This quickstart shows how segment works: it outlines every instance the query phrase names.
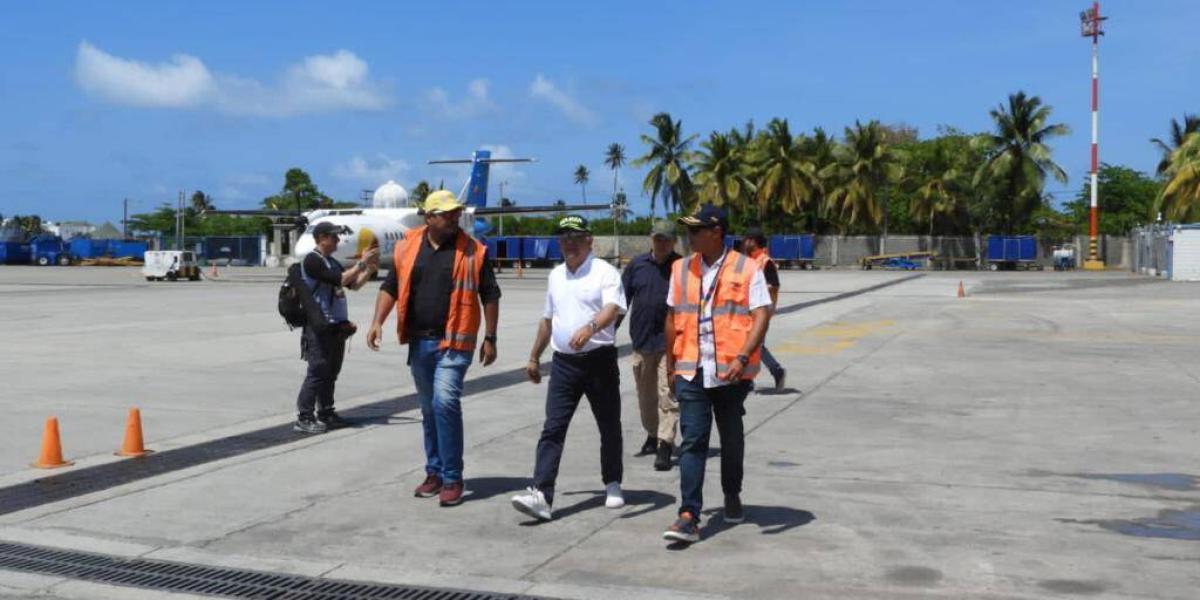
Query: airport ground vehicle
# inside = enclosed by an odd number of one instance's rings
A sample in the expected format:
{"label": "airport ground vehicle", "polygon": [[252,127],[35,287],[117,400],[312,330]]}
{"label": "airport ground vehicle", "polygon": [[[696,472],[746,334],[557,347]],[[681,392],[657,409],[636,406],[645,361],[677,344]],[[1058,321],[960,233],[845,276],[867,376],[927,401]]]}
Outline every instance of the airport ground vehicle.
{"label": "airport ground vehicle", "polygon": [[144,263],[142,272],[147,281],[175,281],[182,278],[195,281],[200,279],[200,270],[193,252],[189,251],[167,250],[169,251],[145,251],[144,256]]}

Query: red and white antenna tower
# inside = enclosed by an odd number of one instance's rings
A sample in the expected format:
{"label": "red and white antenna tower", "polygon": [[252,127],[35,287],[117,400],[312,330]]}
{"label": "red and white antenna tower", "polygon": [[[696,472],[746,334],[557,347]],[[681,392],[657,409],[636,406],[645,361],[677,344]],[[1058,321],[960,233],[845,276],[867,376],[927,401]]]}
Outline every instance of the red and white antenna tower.
{"label": "red and white antenna tower", "polygon": [[1104,264],[1098,255],[1098,162],[1098,44],[1100,36],[1104,34],[1101,23],[1108,18],[1100,16],[1100,5],[1097,0],[1091,8],[1080,13],[1081,29],[1082,36],[1092,38],[1091,118],[1091,161],[1090,184],[1090,235],[1088,259],[1084,263],[1084,269],[1104,269]]}

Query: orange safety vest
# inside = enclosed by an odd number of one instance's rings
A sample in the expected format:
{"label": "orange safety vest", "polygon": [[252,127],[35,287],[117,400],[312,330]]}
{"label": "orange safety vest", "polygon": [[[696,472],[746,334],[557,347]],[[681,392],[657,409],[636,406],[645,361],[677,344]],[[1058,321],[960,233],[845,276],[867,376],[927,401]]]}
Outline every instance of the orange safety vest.
{"label": "orange safety vest", "polygon": [[[766,249],[760,248],[754,253],[749,255],[758,265],[760,270],[765,274],[768,264],[773,264],[773,260],[768,253]],[[775,307],[774,304],[777,303],[777,296],[778,290],[772,293],[772,303],[773,301],[772,311]]]}
{"label": "orange safety vest", "polygon": [[[455,242],[455,258],[452,272],[453,284],[444,336],[438,348],[470,352],[474,350],[481,321],[481,310],[478,290],[486,247],[460,230]],[[410,293],[411,274],[426,233],[426,226],[407,231],[402,242],[397,244],[394,251],[394,266],[397,270],[398,292],[396,300],[397,328],[401,345],[409,341],[405,327]]]}
{"label": "orange safety vest", "polygon": [[[711,297],[712,315],[718,377],[727,372],[729,364],[735,360],[749,337],[754,321],[750,308],[750,287],[757,269],[744,254],[730,250],[726,255],[715,284],[716,288]],[[675,373],[687,377],[694,376],[700,362],[701,272],[703,258],[698,252],[674,263],[672,269],[674,292],[673,323],[675,334],[672,352],[675,360]],[[742,380],[753,380],[760,370],[760,349],[755,348],[741,375]]]}

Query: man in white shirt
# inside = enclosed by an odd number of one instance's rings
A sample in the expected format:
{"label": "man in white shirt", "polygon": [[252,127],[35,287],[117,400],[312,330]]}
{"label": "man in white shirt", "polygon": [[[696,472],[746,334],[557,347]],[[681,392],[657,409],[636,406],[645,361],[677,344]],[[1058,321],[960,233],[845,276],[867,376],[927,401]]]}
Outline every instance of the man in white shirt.
{"label": "man in white shirt", "polygon": [[757,262],[745,255],[725,248],[724,239],[729,227],[724,209],[709,204],[679,221],[687,227],[692,254],[674,263],[667,301],[669,308],[665,330],[668,350],[667,371],[674,374],[674,383],[680,410],[681,452],[679,463],[681,482],[680,506],[677,519],[662,535],[667,540],[690,543],[700,540],[699,523],[703,501],[703,486],[712,422],[716,423],[721,439],[721,485],[724,496],[724,521],[732,523],[745,519],[740,497],[743,476],[744,432],[743,426],[744,402],[761,364],[761,345],[769,324],[771,299],[762,271]]}
{"label": "man in white shirt", "polygon": [[525,373],[534,384],[540,383],[540,358],[548,344],[554,351],[545,409],[546,417],[537,447],[533,485],[512,499],[513,506],[519,511],[544,521],[550,520],[556,479],[569,424],[583,395],[587,396],[600,433],[602,478],[606,493],[606,506],[614,509],[625,505],[620,484],[623,474],[619,378],[615,345],[615,322],[627,309],[619,271],[592,255],[592,237],[586,218],[570,215],[560,221],[556,230],[565,262],[553,269],[549,277],[545,308]]}

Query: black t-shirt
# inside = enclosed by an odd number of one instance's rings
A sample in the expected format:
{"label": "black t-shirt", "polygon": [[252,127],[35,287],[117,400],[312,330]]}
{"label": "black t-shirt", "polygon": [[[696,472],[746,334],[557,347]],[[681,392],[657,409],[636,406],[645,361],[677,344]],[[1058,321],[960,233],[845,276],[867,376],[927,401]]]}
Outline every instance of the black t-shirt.
{"label": "black t-shirt", "polygon": [[[412,269],[408,302],[409,308],[406,323],[407,332],[429,333],[438,337],[443,334],[449,311],[450,297],[453,291],[453,269],[455,254],[455,243],[442,244],[436,250],[425,236]],[[485,255],[480,274],[479,296],[483,304],[497,302],[501,294],[490,258]],[[393,267],[380,288],[394,298],[398,296],[398,287],[397,269]]]}
{"label": "black t-shirt", "polygon": [[310,252],[305,258],[303,262],[304,272],[310,277],[320,282],[328,284],[336,288],[342,286],[341,278],[343,270],[339,262],[335,259],[331,259],[327,262],[318,252]]}
{"label": "black t-shirt", "polygon": [[777,289],[780,287],[780,281],[777,267],[774,261],[768,261],[764,270],[764,278],[768,287],[773,287]]}

